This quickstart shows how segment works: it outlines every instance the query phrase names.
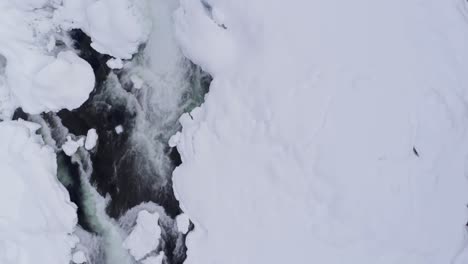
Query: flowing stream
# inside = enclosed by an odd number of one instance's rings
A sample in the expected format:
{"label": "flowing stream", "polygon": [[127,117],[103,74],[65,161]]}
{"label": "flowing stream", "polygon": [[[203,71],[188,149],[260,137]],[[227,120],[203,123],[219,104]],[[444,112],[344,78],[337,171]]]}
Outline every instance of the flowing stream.
{"label": "flowing stream", "polygon": [[[58,113],[49,113],[33,116],[27,115],[18,109],[15,114],[15,118],[23,118],[42,124],[41,132],[46,142],[57,150],[58,176],[60,180],[68,190],[72,200],[78,207],[79,225],[75,234],[81,239],[77,249],[86,252],[90,264],[118,264],[137,263],[122,245],[123,241],[133,228],[138,212],[143,209],[152,212],[158,212],[160,216],[159,224],[162,231],[161,240],[158,248],[152,255],[163,251],[165,256],[164,263],[183,263],[186,256],[185,235],[178,232],[174,218],[182,212],[172,190],[172,170],[181,163],[177,150],[168,146],[169,138],[181,128],[178,119],[182,113],[186,112],[201,104],[208,89],[211,78],[182,56],[173,37],[171,16],[177,5],[177,1],[165,0],[151,0],[151,11],[154,27],[149,40],[122,70],[112,70],[105,64],[110,57],[94,51],[90,46],[90,38],[81,31],[75,30],[70,33],[74,46],[79,52],[80,56],[92,65],[96,78],[96,86],[88,101],[74,111],[63,110]],[[71,157],[66,156],[60,149],[69,134],[76,139],[86,135],[87,131],[92,128],[96,129],[98,136],[97,146],[89,152],[82,147]]]}

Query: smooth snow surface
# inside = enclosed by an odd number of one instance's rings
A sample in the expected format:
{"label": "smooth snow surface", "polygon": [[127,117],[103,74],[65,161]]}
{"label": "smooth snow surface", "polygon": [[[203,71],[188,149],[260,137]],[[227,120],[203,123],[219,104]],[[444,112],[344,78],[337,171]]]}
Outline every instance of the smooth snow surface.
{"label": "smooth snow surface", "polygon": [[161,230],[158,224],[159,215],[157,212],[151,213],[143,209],[138,215],[135,228],[133,230],[124,242],[124,247],[130,251],[131,255],[135,257],[136,260],[139,260],[158,247],[161,234]]}
{"label": "smooth snow surface", "polygon": [[45,146],[40,136],[34,133],[40,127],[36,124],[21,121],[5,121],[0,123],[0,201],[0,258],[0,264],[29,264],[36,263],[59,264],[69,263],[71,251],[77,241],[71,234],[76,224],[77,218],[75,205],[71,203],[68,194],[58,181],[56,177],[57,169],[55,153],[52,148]]}
{"label": "smooth snow surface", "polygon": [[[90,65],[71,51],[61,52],[57,55],[57,58],[49,63],[36,73],[33,79],[33,90],[28,90],[17,92],[21,105],[24,105],[26,110],[32,113],[36,113],[42,110],[48,109],[52,110],[67,109],[71,110],[79,107],[82,103],[88,99],[89,93],[93,90],[95,81],[94,74]],[[34,105],[38,100],[43,105],[37,106],[37,110],[30,110],[29,106]]]}
{"label": "smooth snow surface", "polygon": [[174,171],[175,189],[183,208],[196,227],[187,237],[188,255],[187,264],[209,264],[310,263],[333,264],[353,263],[368,264],[418,264],[467,263],[456,257],[465,248],[468,197],[465,165],[468,149],[467,139],[468,35],[468,23],[464,1],[430,0],[426,1],[412,0],[377,1],[371,0],[340,1],[320,0],[206,0],[183,0],[176,16],[177,35],[186,55],[213,75],[214,79],[204,105],[181,118],[183,130],[175,142],[184,163]]}

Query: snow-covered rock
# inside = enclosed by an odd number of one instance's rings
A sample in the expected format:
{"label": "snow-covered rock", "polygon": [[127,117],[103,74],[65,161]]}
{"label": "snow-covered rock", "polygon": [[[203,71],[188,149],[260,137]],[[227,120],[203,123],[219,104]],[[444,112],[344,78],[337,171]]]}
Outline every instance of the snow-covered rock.
{"label": "snow-covered rock", "polygon": [[147,0],[64,0],[62,4],[57,10],[54,15],[54,19],[65,29],[80,28],[90,36],[92,40],[92,47],[97,51],[104,54],[108,54],[116,58],[125,59],[130,59],[132,55],[138,51],[138,47],[147,40],[151,29],[151,20],[146,13],[147,7]]}
{"label": "snow-covered rock", "polygon": [[56,177],[57,170],[56,157],[52,148],[45,146],[40,136],[34,133],[40,127],[35,124],[22,121],[6,121],[0,123],[0,201],[0,264],[26,264],[39,263],[58,264],[69,263],[72,249],[77,241],[71,234],[77,222],[76,207],[70,201],[68,194],[63,186],[58,181]]}
{"label": "snow-covered rock", "polygon": [[131,254],[136,260],[140,260],[148,254],[153,251],[158,247],[161,234],[161,230],[158,224],[159,216],[158,212],[151,213],[143,209],[138,215],[137,222],[135,227],[130,234],[125,240],[123,246],[129,250]]}
{"label": "snow-covered rock", "polygon": [[122,125],[119,125],[114,128],[114,129],[117,134],[120,134],[124,132],[124,129]]}
{"label": "snow-covered rock", "polygon": [[73,252],[72,259],[73,263],[80,264],[86,263],[87,259],[85,253],[82,251],[78,251],[74,253]]}
{"label": "snow-covered rock", "polygon": [[62,145],[62,149],[67,156],[71,156],[75,154],[79,147],[85,146],[84,145],[84,138],[80,138],[77,140],[76,141],[71,138],[71,136],[67,136],[67,141]]}
{"label": "snow-covered rock", "polygon": [[212,74],[214,78],[204,104],[180,119],[184,129],[176,143],[183,162],[174,173],[175,190],[184,211],[196,225],[187,238],[188,256],[185,263],[223,264],[294,263],[430,264],[457,263],[456,258],[465,245],[468,199],[466,171],[468,148],[467,92],[468,82],[468,28],[465,2],[440,0],[427,1],[411,0],[376,1],[372,0],[339,1],[319,0],[218,0],[204,1],[182,0],[176,19],[177,36],[187,56]]}
{"label": "snow-covered rock", "polygon": [[186,234],[189,230],[190,225],[190,221],[189,217],[185,214],[181,214],[176,217],[176,222],[179,233],[180,232],[184,234]]}
{"label": "snow-covered rock", "polygon": [[111,58],[113,59],[109,59],[106,64],[107,64],[108,67],[112,69],[122,69],[123,67],[123,61],[121,59]]}
{"label": "snow-covered rock", "polygon": [[86,150],[91,150],[96,146],[98,139],[98,135],[96,129],[91,129],[89,130],[88,130],[84,146]]}
{"label": "snow-covered rock", "polygon": [[0,66],[0,116],[8,118],[15,107],[22,107],[25,112],[36,114],[45,111],[57,111],[64,108],[71,110],[80,106],[88,97],[94,86],[94,76],[91,66],[71,51],[60,52],[56,55],[50,52],[52,48],[50,42],[58,27],[52,20],[53,9],[44,7],[50,1],[40,0],[17,1],[11,0],[0,1],[0,36],[0,61],[4,61]]}

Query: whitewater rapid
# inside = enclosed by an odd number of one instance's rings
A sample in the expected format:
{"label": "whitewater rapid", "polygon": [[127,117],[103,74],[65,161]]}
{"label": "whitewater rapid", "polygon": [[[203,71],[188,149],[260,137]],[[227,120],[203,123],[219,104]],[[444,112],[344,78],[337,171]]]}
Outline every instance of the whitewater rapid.
{"label": "whitewater rapid", "polygon": [[[135,24],[145,25],[149,17],[152,26],[147,38],[134,55],[130,56],[120,47],[102,48],[106,44],[112,43],[112,39],[102,38],[105,32],[95,32],[92,27],[70,28],[67,41],[62,44],[74,49],[81,59],[91,65],[95,78],[95,85],[89,99],[76,109],[66,109],[56,112],[38,113],[26,113],[19,107],[13,115],[13,119],[25,119],[42,125],[39,131],[46,143],[57,152],[58,178],[68,191],[72,200],[77,206],[78,226],[73,234],[80,239],[72,253],[79,259],[85,258],[91,264],[122,264],[145,263],[163,260],[167,263],[182,263],[186,256],[185,231],[180,231],[175,218],[183,214],[172,188],[172,170],[181,163],[177,150],[168,144],[170,137],[180,130],[179,117],[202,103],[211,79],[182,55],[174,38],[172,16],[178,1],[156,0],[148,2],[147,17]],[[137,225],[138,215],[142,210],[159,216],[154,224],[161,230],[155,247],[137,257],[131,252],[139,252],[127,241]],[[76,23],[81,20],[64,8],[58,18]],[[89,131],[96,131],[95,144],[88,148],[84,146],[85,138]],[[126,38],[114,34],[115,39],[121,44]],[[142,33],[134,39],[140,41],[145,30],[142,26]],[[129,40],[127,51],[133,48]]]}

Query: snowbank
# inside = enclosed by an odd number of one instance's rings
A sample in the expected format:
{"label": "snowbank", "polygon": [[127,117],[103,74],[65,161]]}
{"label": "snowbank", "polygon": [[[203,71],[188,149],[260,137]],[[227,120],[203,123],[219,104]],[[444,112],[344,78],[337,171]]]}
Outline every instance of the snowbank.
{"label": "snowbank", "polygon": [[181,118],[183,130],[176,141],[183,163],[174,173],[175,189],[183,208],[195,225],[195,230],[188,235],[188,263],[222,263],[226,264],[291,263],[435,264],[452,263],[465,245],[468,197],[465,167],[467,154],[467,104],[468,32],[465,18],[451,1],[437,0],[421,2],[417,0],[376,1],[370,0],[343,1],[217,0],[205,1],[182,0],[176,19],[177,35],[186,55],[214,75],[214,79],[204,105]]}
{"label": "snowbank", "polygon": [[[64,109],[73,109],[77,108],[88,99],[89,93],[93,90],[95,81],[93,71],[90,65],[71,51],[60,52],[57,57],[37,72],[33,78],[33,86],[29,89],[15,89],[14,92],[17,96],[21,104],[25,106],[25,110],[29,112],[38,112],[45,109],[55,110]],[[30,106],[34,105],[38,100],[42,105],[36,110],[32,110]]]}
{"label": "snowbank", "polygon": [[92,41],[92,47],[97,51],[103,54],[108,54],[120,59],[130,59],[134,53],[138,52],[138,47],[147,40],[151,27],[151,21],[146,14],[147,4],[145,0],[64,0],[63,3],[54,14],[54,20],[65,29],[70,29],[77,28],[81,29],[91,37]]}
{"label": "snowbank", "polygon": [[52,148],[43,145],[42,138],[34,133],[40,127],[36,124],[25,122],[0,122],[0,198],[1,202],[0,207],[0,264],[27,264],[38,263],[61,264],[70,262],[70,252],[76,241],[71,235],[76,224],[76,207],[72,204],[66,191],[56,178],[57,167],[55,154]]}
{"label": "snowbank", "polygon": [[42,0],[32,1],[34,0],[22,1],[7,0],[0,3],[0,36],[0,61],[4,61],[0,65],[0,117],[8,118],[15,107],[22,107],[24,111],[33,114],[37,114],[44,111],[57,111],[64,108],[71,109],[79,107],[88,97],[94,86],[94,76],[91,66],[71,51],[58,52],[53,50],[55,46],[54,37],[58,27],[52,22],[53,9],[44,7],[51,5],[48,1]]}
{"label": "snowbank", "polygon": [[136,226],[130,234],[126,239],[123,246],[129,250],[131,254],[136,260],[140,260],[152,251],[156,250],[159,244],[159,240],[161,235],[161,230],[158,224],[159,216],[158,212],[150,213],[146,210],[142,210],[138,215]]}
{"label": "snowbank", "polygon": [[46,111],[57,111],[64,108],[71,110],[80,106],[89,96],[94,87],[95,78],[91,66],[72,52],[61,49],[56,49],[56,37],[64,38],[62,32],[77,28],[81,29],[92,38],[92,47],[99,52],[115,56],[115,60],[110,61],[110,65],[115,68],[121,68],[121,59],[128,59],[138,51],[138,47],[147,40],[151,27],[151,21],[146,14],[146,1],[134,0],[66,0],[62,1],[44,0],[31,0],[23,1],[7,0],[0,2],[0,33],[1,37],[0,42],[0,118],[9,118],[16,107],[22,107],[25,112],[36,114]]}

